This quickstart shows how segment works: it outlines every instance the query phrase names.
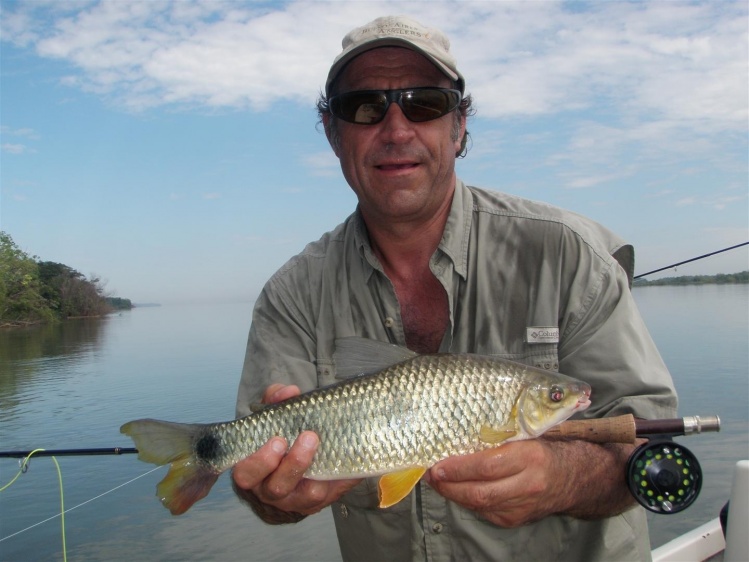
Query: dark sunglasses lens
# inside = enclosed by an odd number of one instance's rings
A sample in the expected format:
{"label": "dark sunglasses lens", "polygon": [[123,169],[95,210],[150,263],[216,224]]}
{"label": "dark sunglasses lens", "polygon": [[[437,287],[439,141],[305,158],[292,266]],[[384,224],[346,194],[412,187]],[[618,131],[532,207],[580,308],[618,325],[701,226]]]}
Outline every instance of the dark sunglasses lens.
{"label": "dark sunglasses lens", "polygon": [[330,100],[330,109],[333,114],[342,119],[349,122],[363,124],[370,124],[379,122],[384,115],[388,105],[387,98],[384,93],[374,92],[351,92],[336,96]]}
{"label": "dark sunglasses lens", "polygon": [[422,122],[440,118],[456,108],[459,102],[459,97],[455,92],[433,89],[423,89],[404,92],[402,98],[402,107],[407,118],[414,122]]}
{"label": "dark sunglasses lens", "polygon": [[419,88],[411,90],[367,91],[354,91],[331,97],[329,101],[329,107],[332,114],[345,121],[360,124],[374,124],[380,122],[384,117],[390,105],[390,100],[397,101],[406,117],[413,122],[422,122],[440,118],[456,108],[459,104],[461,97],[459,91],[433,88]]}

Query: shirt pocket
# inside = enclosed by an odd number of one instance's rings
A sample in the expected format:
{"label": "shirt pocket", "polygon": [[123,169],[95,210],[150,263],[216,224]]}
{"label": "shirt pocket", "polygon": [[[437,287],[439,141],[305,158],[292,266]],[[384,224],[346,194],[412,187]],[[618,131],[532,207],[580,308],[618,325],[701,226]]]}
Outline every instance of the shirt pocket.
{"label": "shirt pocket", "polygon": [[518,353],[492,353],[491,356],[551,371],[559,371],[558,345],[554,343],[531,344],[525,343],[523,349]]}

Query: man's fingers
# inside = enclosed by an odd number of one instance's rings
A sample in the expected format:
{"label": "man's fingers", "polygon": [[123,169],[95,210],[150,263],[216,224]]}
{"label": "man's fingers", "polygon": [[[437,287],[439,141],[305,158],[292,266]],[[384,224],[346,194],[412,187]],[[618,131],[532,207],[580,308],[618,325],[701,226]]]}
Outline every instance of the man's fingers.
{"label": "man's fingers", "polygon": [[282,499],[294,491],[298,484],[302,481],[304,474],[311,464],[319,442],[317,435],[313,432],[307,431],[300,434],[276,470],[265,482],[263,486],[263,495],[269,499],[274,500]]}
{"label": "man's fingers", "polygon": [[518,471],[507,460],[501,449],[510,445],[509,444],[502,447],[483,451],[466,456],[450,457],[440,462],[429,471],[429,482],[448,482],[485,481],[508,476]]}
{"label": "man's fingers", "polygon": [[298,386],[294,385],[285,385],[278,383],[274,383],[267,388],[263,396],[262,402],[265,404],[271,404],[283,401],[300,394],[300,390]]}
{"label": "man's fingers", "polygon": [[283,438],[275,437],[265,444],[249,458],[243,460],[236,464],[232,472],[232,476],[237,486],[243,489],[253,489],[264,481],[279,465],[284,457],[287,447],[286,441]]}
{"label": "man's fingers", "polygon": [[465,456],[450,457],[436,464],[429,472],[428,482],[490,481],[512,477],[528,469],[529,466],[545,462],[543,445],[533,440],[513,442]]}

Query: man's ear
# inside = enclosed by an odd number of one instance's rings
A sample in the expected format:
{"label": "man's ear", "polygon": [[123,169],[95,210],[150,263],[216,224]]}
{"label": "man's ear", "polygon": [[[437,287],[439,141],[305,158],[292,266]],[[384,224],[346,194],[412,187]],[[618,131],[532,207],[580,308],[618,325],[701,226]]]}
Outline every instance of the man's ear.
{"label": "man's ear", "polygon": [[467,127],[467,121],[466,116],[462,115],[460,117],[460,132],[454,144],[455,148],[455,152],[456,156],[462,152],[463,142],[464,137],[467,133],[466,129]]}
{"label": "man's ear", "polygon": [[331,128],[333,125],[331,121],[334,118],[329,114],[324,114],[322,117],[322,121],[326,137],[328,141],[336,156],[339,157],[338,148],[338,143],[334,141],[334,135],[331,134]]}

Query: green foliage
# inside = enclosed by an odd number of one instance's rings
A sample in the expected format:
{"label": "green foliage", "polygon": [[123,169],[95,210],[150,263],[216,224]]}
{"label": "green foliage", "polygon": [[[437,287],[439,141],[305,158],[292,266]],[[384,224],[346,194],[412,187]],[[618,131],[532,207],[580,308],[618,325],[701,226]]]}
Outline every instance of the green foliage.
{"label": "green foliage", "polygon": [[106,301],[111,308],[115,310],[129,310],[133,308],[133,305],[130,299],[126,299],[117,297],[107,297]]}
{"label": "green foliage", "polygon": [[689,276],[669,277],[651,281],[644,279],[638,279],[634,281],[634,286],[651,286],[674,285],[692,285],[715,284],[744,284],[749,283],[749,270],[731,274],[725,274],[694,276]]}
{"label": "green foliage", "polygon": [[45,261],[38,263],[40,280],[43,285],[43,290],[42,294],[47,301],[51,309],[55,311],[58,316],[65,318],[71,315],[70,308],[63,298],[63,285],[67,279],[79,279],[83,277],[80,273],[63,264]]}
{"label": "green foliage", "polygon": [[44,295],[50,306],[60,318],[67,318],[73,316],[95,316],[105,314],[112,310],[108,303],[103,287],[98,278],[87,280],[83,274],[63,264],[51,262],[39,262],[40,277],[45,287]]}
{"label": "green foliage", "polygon": [[96,316],[106,314],[115,309],[127,309],[133,307],[128,299],[115,299],[105,294],[104,286],[99,278],[86,279],[84,275],[64,264],[46,261],[37,261],[18,248],[8,233],[0,231],[0,325],[45,322],[77,316]]}
{"label": "green foliage", "polygon": [[42,295],[42,287],[38,273],[38,267],[34,259],[30,257],[18,247],[10,236],[4,232],[0,231],[0,323],[37,322],[53,320],[54,316],[45,299]]}

